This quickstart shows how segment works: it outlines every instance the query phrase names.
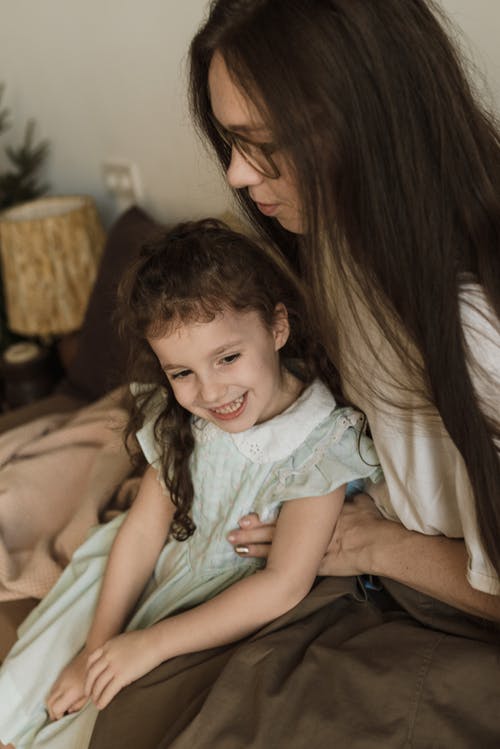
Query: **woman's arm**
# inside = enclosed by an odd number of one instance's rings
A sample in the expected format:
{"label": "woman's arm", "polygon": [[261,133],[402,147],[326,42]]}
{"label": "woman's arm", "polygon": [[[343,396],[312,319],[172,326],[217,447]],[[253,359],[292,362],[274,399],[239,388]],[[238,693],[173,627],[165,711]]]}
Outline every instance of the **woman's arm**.
{"label": "woman's arm", "polygon": [[468,558],[464,540],[434,535],[429,535],[407,530],[402,524],[384,519],[377,510],[372,499],[366,495],[357,495],[353,502],[345,505],[320,568],[321,574],[346,575],[366,573],[390,578],[466,612],[489,620],[500,621],[500,596],[489,595],[471,587],[466,578],[466,571]]}
{"label": "woman's arm", "polygon": [[276,527],[273,545],[266,568],[236,583],[209,601],[195,608],[157,623],[147,630],[128,633],[112,640],[90,657],[86,689],[99,709],[105,707],[119,690],[163,661],[178,655],[226,644],[244,637],[294,607],[310,590],[342,505],[345,491],[343,487],[325,496],[295,500],[284,503]]}
{"label": "woman's arm", "polygon": [[47,698],[47,709],[52,720],[57,720],[66,712],[74,712],[82,708],[87,700],[84,693],[84,684],[88,657],[91,652],[122,630],[131,611],[153,570],[168,533],[173,512],[173,505],[161,489],[155,468],[149,467],[142,480],[138,494],[113,543],[107,565],[95,615],[84,648],[63,670],[54,684]]}
{"label": "woman's arm", "polygon": [[[443,536],[431,536],[408,530],[401,524],[382,518],[371,498],[366,495],[357,495],[352,502],[344,504],[326,553],[319,568],[319,574],[343,576],[362,574],[372,574],[390,578],[466,612],[493,621],[500,621],[500,597],[483,593],[472,588],[466,578],[467,554],[464,542],[460,539],[450,539]],[[256,515],[249,515],[240,520],[240,528],[231,532],[230,538],[236,549],[243,547],[249,550],[243,554],[266,558],[273,538],[273,525],[261,524]]]}

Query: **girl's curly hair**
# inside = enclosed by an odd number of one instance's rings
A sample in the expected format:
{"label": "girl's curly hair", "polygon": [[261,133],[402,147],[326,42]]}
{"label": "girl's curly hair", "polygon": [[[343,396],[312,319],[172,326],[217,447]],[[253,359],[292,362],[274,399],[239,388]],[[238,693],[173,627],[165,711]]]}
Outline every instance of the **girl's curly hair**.
{"label": "girl's curly hair", "polygon": [[161,474],[176,509],[171,528],[171,535],[178,540],[186,540],[196,530],[190,514],[193,498],[193,487],[189,467],[194,441],[191,425],[191,413],[178,404],[168,381],[147,339],[167,334],[178,324],[210,321],[226,310],[258,312],[265,326],[271,327],[274,321],[276,305],[282,303],[287,309],[291,334],[280,354],[306,384],[316,377],[323,379],[341,402],[337,373],[328,361],[311,330],[305,295],[301,284],[278,251],[260,246],[246,236],[236,232],[220,221],[213,219],[205,220],[180,224],[170,231],[164,231],[143,245],[139,259],[132,265],[119,286],[117,315],[120,333],[129,345],[128,381],[143,385],[127,397],[129,417],[125,438],[130,450],[138,455],[137,443],[132,437],[143,424],[146,416],[159,399],[164,404],[156,418],[154,433],[161,452]]}

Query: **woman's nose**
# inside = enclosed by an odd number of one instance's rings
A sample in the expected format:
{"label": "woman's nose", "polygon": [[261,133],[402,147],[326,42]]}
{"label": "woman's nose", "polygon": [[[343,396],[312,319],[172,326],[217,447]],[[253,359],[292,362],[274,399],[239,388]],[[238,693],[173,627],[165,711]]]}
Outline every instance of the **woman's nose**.
{"label": "woman's nose", "polygon": [[234,189],[239,189],[260,184],[266,178],[256,170],[233,145],[231,155],[231,159],[226,174],[226,178],[229,185]]}

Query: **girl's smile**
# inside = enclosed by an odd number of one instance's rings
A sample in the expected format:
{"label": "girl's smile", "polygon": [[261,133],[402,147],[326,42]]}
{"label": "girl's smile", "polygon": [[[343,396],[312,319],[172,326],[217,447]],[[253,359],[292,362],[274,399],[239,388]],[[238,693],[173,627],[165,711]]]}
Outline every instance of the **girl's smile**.
{"label": "girl's smile", "polygon": [[239,417],[243,412],[246,406],[248,393],[245,394],[225,405],[217,408],[210,409],[216,418],[223,420],[230,420]]}

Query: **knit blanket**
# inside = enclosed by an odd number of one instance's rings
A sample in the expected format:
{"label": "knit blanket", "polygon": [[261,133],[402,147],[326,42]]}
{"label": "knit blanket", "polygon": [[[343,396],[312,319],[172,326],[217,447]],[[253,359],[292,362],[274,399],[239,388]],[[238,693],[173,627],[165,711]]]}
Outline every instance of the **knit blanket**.
{"label": "knit blanket", "polygon": [[99,401],[70,414],[55,414],[43,417],[0,435],[0,601],[31,597],[42,598],[55,582],[74,551],[84,540],[90,527],[101,521],[103,513],[117,497],[117,492],[131,471],[131,464],[122,440],[125,414],[119,403],[119,392],[115,391]]}

